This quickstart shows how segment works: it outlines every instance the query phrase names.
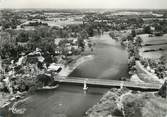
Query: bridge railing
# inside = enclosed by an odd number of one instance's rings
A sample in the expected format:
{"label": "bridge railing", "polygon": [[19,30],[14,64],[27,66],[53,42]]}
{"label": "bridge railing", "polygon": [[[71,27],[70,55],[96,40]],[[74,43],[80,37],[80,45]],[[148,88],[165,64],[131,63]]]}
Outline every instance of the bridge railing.
{"label": "bridge railing", "polygon": [[79,83],[84,83],[85,79],[88,84],[101,85],[116,86],[133,87],[146,89],[147,88],[159,89],[161,86],[161,84],[149,83],[138,83],[127,81],[110,80],[104,79],[100,79],[88,78],[72,77],[57,76],[56,78],[55,76],[55,81],[64,82]]}

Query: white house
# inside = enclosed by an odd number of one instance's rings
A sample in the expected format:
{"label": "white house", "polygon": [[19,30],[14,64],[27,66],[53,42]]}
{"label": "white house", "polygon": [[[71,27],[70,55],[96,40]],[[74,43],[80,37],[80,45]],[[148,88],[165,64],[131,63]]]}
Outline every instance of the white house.
{"label": "white house", "polygon": [[47,71],[52,71],[59,72],[63,67],[63,65],[54,63],[50,64]]}
{"label": "white house", "polygon": [[63,41],[63,38],[57,38],[54,40],[55,42],[54,41],[55,45],[59,45],[59,43],[62,39]]}

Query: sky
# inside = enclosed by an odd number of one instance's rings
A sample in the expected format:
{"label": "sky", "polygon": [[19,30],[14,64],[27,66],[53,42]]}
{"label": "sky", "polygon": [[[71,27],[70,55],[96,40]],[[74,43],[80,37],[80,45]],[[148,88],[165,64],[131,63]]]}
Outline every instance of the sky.
{"label": "sky", "polygon": [[124,8],[139,9],[137,8],[144,9],[167,9],[167,0],[0,0],[0,8],[107,8],[111,9],[120,8]]}

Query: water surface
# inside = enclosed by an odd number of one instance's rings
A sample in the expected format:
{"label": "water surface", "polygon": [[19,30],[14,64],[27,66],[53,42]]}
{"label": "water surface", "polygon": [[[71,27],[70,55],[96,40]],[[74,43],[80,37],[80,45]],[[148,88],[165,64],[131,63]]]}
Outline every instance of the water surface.
{"label": "water surface", "polygon": [[110,38],[110,37],[107,32],[103,34],[105,35],[93,37],[95,43],[96,43],[94,51],[95,55],[95,57],[93,60],[89,61],[86,62],[81,65],[70,74],[70,76],[79,77],[97,78],[104,79],[108,79],[117,80],[121,78],[123,75],[123,77],[127,77],[128,75],[128,64],[127,66],[128,60],[128,56],[126,50],[116,41]]}
{"label": "water surface", "polygon": [[[21,107],[25,107],[27,109],[24,115],[14,115],[6,109],[0,111],[4,117],[60,117],[83,117],[85,112],[91,107],[98,102],[104,93],[106,93],[109,88],[91,87],[90,86],[86,94],[83,90],[82,91],[83,86],[68,85],[67,84],[65,85],[61,85],[58,89],[47,91],[39,91],[32,95],[28,101],[21,106]],[[104,35],[100,36],[93,37],[95,43],[96,43],[94,51],[95,52],[95,56],[93,60],[88,61],[82,64],[70,74],[70,76],[77,77],[87,77],[94,78],[118,80],[122,77],[127,77],[128,75],[127,70],[128,72],[127,65],[127,53],[125,49],[121,47],[121,45],[117,42],[111,39],[107,33],[104,33]]]}

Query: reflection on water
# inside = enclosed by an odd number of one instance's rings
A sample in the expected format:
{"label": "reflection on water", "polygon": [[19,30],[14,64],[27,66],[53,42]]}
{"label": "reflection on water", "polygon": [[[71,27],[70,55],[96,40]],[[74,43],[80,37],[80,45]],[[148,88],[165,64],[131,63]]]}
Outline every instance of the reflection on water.
{"label": "reflection on water", "polygon": [[93,87],[89,88],[85,95],[85,93],[84,92],[82,88],[84,87],[80,86],[76,86],[66,85],[62,85],[64,86],[60,86],[58,89],[47,91],[39,91],[35,93],[35,94],[31,96],[31,100],[30,100],[24,104],[26,105],[22,106],[22,108],[24,107],[28,110],[23,114],[25,115],[13,115],[10,113],[6,113],[9,115],[13,117],[57,117],[83,117],[86,110],[87,111],[92,105],[96,104],[103,94],[108,90],[107,88],[103,88]]}
{"label": "reflection on water", "polygon": [[[61,85],[58,89],[47,91],[39,91],[33,95],[31,96],[30,100],[23,105],[27,110],[24,115],[12,115],[7,109],[1,110],[1,113],[6,117],[6,116],[13,117],[66,117],[83,117],[84,113],[93,105],[96,104],[103,94],[108,90],[107,88],[89,87],[87,92],[85,93],[84,94],[83,87],[84,86]],[[95,51],[95,58],[81,65],[70,74],[70,76],[97,78],[110,79],[118,79],[123,76],[128,76],[127,71],[127,54],[125,50],[120,45],[120,44],[111,39],[107,34],[102,35],[104,36],[94,37],[96,43],[94,51]]]}

